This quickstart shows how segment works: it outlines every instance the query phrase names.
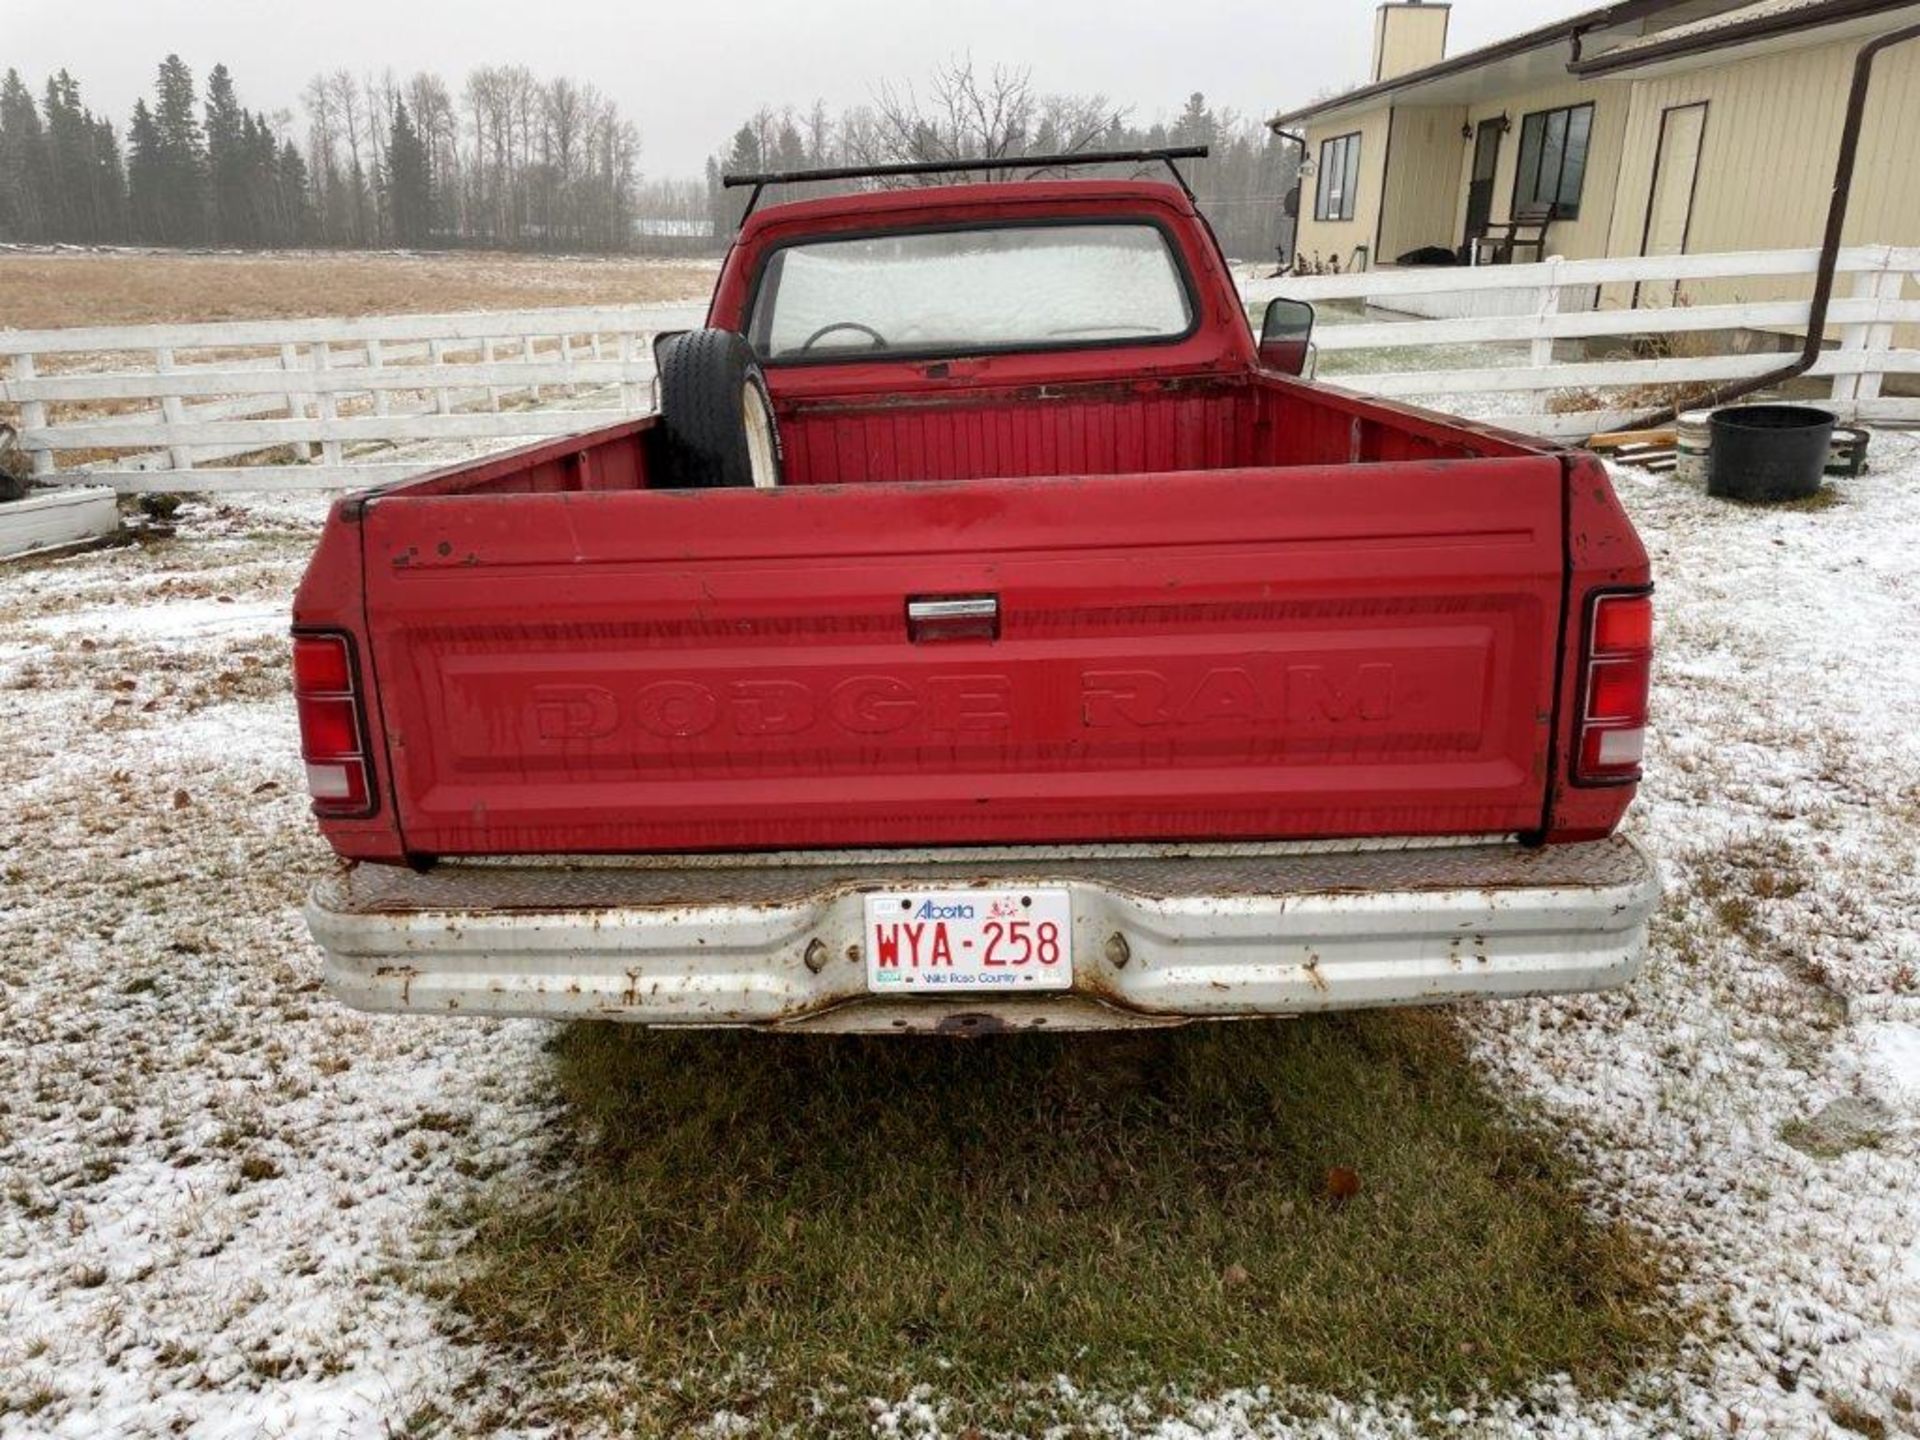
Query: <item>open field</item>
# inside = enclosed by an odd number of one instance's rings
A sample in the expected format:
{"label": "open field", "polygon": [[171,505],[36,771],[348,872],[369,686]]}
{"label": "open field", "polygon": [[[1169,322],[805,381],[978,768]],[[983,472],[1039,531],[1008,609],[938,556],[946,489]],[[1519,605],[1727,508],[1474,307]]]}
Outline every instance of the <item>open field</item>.
{"label": "open field", "polygon": [[145,252],[51,252],[0,248],[0,328],[28,329],[401,313],[430,313],[644,303],[704,298],[717,268],[713,262],[652,260],[636,257],[549,257],[488,252],[436,254],[317,252],[217,253]]}
{"label": "open field", "polygon": [[[1647,973],[1623,993],[1447,1012],[959,1048],[359,1017],[326,1000],[297,906],[328,858],[304,814],[285,673],[286,607],[321,511],[314,500],[186,505],[177,538],[0,570],[0,1435],[463,1435],[503,1427],[730,1435],[1076,1433],[1188,1440],[1249,1436],[1895,1436],[1920,1434],[1920,581],[1920,438],[1879,433],[1872,470],[1817,509],[1741,510],[1668,479],[1616,472],[1655,559],[1660,633],[1650,777],[1628,826],[1660,854],[1667,892]],[[1327,1174],[1350,1166],[1361,1189],[1337,1204]]]}

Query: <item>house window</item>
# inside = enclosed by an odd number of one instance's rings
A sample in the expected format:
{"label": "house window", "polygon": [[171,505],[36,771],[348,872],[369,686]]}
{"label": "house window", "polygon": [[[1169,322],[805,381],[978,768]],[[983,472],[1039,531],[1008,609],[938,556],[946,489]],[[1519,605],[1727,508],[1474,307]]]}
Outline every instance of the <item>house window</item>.
{"label": "house window", "polygon": [[1320,147],[1319,172],[1316,193],[1315,219],[1322,221],[1351,221],[1355,214],[1355,201],[1358,184],[1361,135],[1355,132],[1324,141]]}
{"label": "house window", "polygon": [[1590,140],[1594,106],[1588,104],[1530,113],[1523,117],[1517,169],[1514,208],[1555,205],[1557,219],[1574,219],[1578,217]]}

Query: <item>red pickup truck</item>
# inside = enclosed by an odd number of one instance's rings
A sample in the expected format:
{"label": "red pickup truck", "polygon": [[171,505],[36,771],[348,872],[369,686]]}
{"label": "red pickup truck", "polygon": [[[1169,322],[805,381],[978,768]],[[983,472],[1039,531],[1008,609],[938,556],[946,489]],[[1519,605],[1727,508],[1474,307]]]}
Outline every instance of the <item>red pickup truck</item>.
{"label": "red pickup truck", "polygon": [[769,207],[751,215],[722,269],[704,329],[661,340],[659,414],[427,475],[336,503],[294,605],[295,686],[314,810],[342,864],[308,907],[333,994],[361,1009],[881,1032],[1100,1028],[1604,988],[1636,972],[1657,887],[1650,861],[1615,829],[1638,780],[1651,648],[1648,558],[1592,456],[1301,380],[1303,306],[1277,301],[1257,341],[1223,254],[1183,186],[1146,180],[1036,180],[881,190]]}

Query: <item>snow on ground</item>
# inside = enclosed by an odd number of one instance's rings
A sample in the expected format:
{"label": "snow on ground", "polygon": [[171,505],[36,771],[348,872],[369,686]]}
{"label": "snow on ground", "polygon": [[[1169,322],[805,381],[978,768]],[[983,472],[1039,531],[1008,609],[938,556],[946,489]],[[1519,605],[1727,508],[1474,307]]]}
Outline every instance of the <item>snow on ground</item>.
{"label": "snow on ground", "polygon": [[288,600],[313,531],[203,511],[182,516],[192,539],[161,548],[120,550],[0,572],[0,789],[0,1198],[0,1434],[376,1435],[439,1399],[464,1366],[437,1336],[435,1315],[396,1275],[419,1264],[418,1235],[430,1202],[523,1161],[542,1117],[531,1081],[540,1032],[528,1026],[388,1027],[327,1003],[296,907],[325,860],[300,796],[284,660]]}
{"label": "snow on ground", "polygon": [[[304,814],[285,690],[284,613],[320,508],[309,499],[188,508],[177,541],[0,571],[0,1245],[0,1434],[227,1436],[396,1433],[470,1383],[523,1384],[505,1361],[459,1347],[418,1285],[436,1206],[525,1171],[546,1116],[537,1027],[368,1020],[327,1002],[296,907],[326,857]],[[1415,1401],[1287,1398],[1302,1434],[1920,1434],[1920,585],[1920,438],[1876,434],[1873,474],[1839,484],[1840,503],[1815,511],[1735,509],[1673,480],[1622,470],[1618,484],[1655,557],[1661,642],[1650,775],[1630,828],[1660,854],[1668,894],[1647,973],[1625,992],[1464,1012],[1488,1071],[1583,1157],[1596,1206],[1656,1233],[1684,1259],[1674,1282],[1712,1317],[1679,1375],[1652,1374],[1631,1400],[1593,1401],[1557,1385],[1439,1418]],[[1271,1396],[1213,1396],[1174,1424],[1063,1392],[1061,1411],[1113,1432],[1211,1438],[1282,1431]],[[882,1433],[938,1434],[937,1396],[877,1409]]]}
{"label": "snow on ground", "polygon": [[1920,439],[1878,433],[1872,475],[1840,483],[1841,504],[1820,511],[1754,510],[1708,502],[1695,488],[1628,469],[1616,481],[1653,554],[1659,622],[1654,737],[1631,829],[1660,856],[1667,895],[1647,975],[1621,994],[1480,1011],[1472,1020],[1486,1064],[1568,1122],[1595,1176],[1595,1201],[1661,1234],[1691,1260],[1682,1285],[1725,1315],[1706,1386],[1745,1433],[1822,1433],[1835,1417],[1873,1433],[1920,1434],[1920,921],[1920,586],[1911,559],[1920,543]]}

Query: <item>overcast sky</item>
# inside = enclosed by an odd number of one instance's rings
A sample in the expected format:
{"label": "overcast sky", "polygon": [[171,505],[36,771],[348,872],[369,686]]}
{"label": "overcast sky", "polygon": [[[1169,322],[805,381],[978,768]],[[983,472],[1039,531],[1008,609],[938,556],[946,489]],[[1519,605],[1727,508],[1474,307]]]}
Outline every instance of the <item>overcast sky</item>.
{"label": "overcast sky", "polygon": [[[758,105],[807,107],[818,96],[835,108],[869,99],[879,78],[918,78],[949,56],[970,52],[980,65],[1027,65],[1042,91],[1103,92],[1144,121],[1173,115],[1188,92],[1202,90],[1214,105],[1264,115],[1365,77],[1372,23],[1372,0],[768,0],[201,0],[0,0],[0,67],[16,66],[38,93],[46,74],[65,66],[80,80],[86,102],[120,125],[167,51],[178,51],[199,77],[218,61],[234,70],[243,103],[257,109],[296,108],[299,89],[314,71],[347,66],[358,72],[437,70],[452,83],[477,63],[521,62],[545,76],[567,73],[613,95],[642,132],[642,166],[650,176],[693,174]],[[1452,17],[1449,52],[1459,52],[1587,7],[1578,0],[1460,0]]]}

